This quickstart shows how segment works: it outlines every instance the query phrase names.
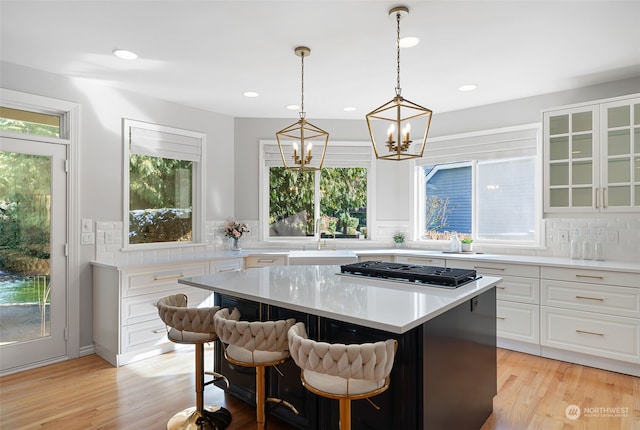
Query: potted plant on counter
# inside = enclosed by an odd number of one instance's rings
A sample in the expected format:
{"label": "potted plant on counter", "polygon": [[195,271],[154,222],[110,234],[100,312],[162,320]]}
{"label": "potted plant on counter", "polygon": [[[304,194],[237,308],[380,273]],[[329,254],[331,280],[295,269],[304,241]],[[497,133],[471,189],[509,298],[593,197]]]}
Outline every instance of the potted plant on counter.
{"label": "potted plant on counter", "polygon": [[473,240],[469,238],[463,238],[465,239],[461,239],[461,251],[464,252],[471,252],[472,250],[472,244]]}
{"label": "potted plant on counter", "polygon": [[404,233],[400,232],[398,233],[396,233],[393,237],[393,239],[395,243],[396,248],[401,248],[403,243],[404,243],[405,239]]}

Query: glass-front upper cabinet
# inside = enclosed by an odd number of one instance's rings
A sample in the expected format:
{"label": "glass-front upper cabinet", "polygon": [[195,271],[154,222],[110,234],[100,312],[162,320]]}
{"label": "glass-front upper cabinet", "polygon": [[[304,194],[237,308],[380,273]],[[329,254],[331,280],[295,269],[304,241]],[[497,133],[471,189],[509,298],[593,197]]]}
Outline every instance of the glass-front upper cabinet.
{"label": "glass-front upper cabinet", "polygon": [[635,99],[612,102],[601,105],[602,137],[603,144],[601,149],[602,165],[602,180],[603,210],[620,212],[640,209],[640,97]]}
{"label": "glass-front upper cabinet", "polygon": [[544,113],[545,205],[545,212],[558,212],[571,211],[575,208],[588,211],[597,210],[598,202],[598,169],[597,142],[599,134],[598,123],[598,106],[571,109],[565,109]]}
{"label": "glass-front upper cabinet", "polygon": [[640,96],[634,95],[571,107],[551,110],[543,112],[544,138],[544,212],[599,212],[603,211],[620,212],[637,211],[640,207]]}

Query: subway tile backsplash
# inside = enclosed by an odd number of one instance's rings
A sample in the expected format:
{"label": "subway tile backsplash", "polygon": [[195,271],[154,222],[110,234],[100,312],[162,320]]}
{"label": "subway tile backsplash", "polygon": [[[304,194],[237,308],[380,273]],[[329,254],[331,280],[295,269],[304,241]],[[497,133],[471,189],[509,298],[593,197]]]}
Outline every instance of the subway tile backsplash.
{"label": "subway tile backsplash", "polygon": [[[577,228],[582,236],[589,230],[594,241],[598,231],[602,231],[605,248],[606,260],[640,262],[640,216],[636,214],[624,214],[619,216],[611,216],[595,218],[549,218],[545,220],[545,247],[534,249],[495,246],[491,247],[478,243],[473,245],[475,250],[489,253],[559,257],[570,257],[570,242]],[[138,251],[123,251],[123,226],[121,221],[97,221],[96,226],[96,261],[112,264],[151,264],[196,259],[209,253],[228,250],[228,240],[221,231],[227,220],[215,220],[206,222],[205,231],[206,244],[177,248],[172,248]],[[339,243],[339,248],[376,248],[392,248],[391,237],[397,230],[406,231],[406,225],[390,223],[386,226],[378,225],[379,236],[385,237],[389,236],[389,240],[378,241],[378,245],[365,241]],[[286,248],[292,245],[296,249],[301,249],[301,243],[290,244],[285,242],[269,244],[259,242],[258,221],[241,220],[249,225],[249,232],[243,235],[241,242],[242,248]],[[447,246],[426,246],[416,242],[407,244],[408,247],[419,249],[448,249]]]}

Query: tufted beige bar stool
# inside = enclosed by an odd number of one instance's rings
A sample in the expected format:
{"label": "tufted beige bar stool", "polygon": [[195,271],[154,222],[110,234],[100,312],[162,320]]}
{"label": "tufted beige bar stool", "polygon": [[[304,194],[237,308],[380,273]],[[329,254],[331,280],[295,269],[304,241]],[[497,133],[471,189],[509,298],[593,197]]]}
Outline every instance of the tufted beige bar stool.
{"label": "tufted beige bar stool", "polygon": [[[196,406],[184,410],[174,415],[167,424],[167,430],[188,429],[219,430],[227,427],[232,417],[227,410],[219,406],[204,406],[204,387],[220,379],[224,380],[229,385],[227,378],[217,372],[204,372],[204,344],[215,341],[218,337],[214,327],[214,314],[219,311],[219,307],[189,308],[187,302],[187,296],[182,293],[161,298],[157,303],[158,313],[167,326],[168,338],[175,343],[195,345],[195,376]],[[213,380],[205,383],[205,374],[214,376]]]}
{"label": "tufted beige bar stool", "polygon": [[313,393],[328,398],[339,400],[340,430],[351,430],[351,400],[368,399],[387,390],[390,382],[389,376],[392,369],[397,348],[397,341],[393,339],[371,343],[345,345],[337,343],[331,344],[308,339],[304,323],[298,323],[289,329],[288,338],[289,348],[292,359],[301,369],[301,378],[303,386]]}
{"label": "tufted beige bar stool", "polygon": [[256,414],[257,428],[261,430],[266,428],[265,402],[273,402],[289,407],[295,414],[299,414],[295,407],[288,402],[275,398],[265,398],[265,367],[281,364],[289,358],[287,334],[289,329],[296,323],[294,319],[271,321],[240,321],[240,311],[235,308],[231,311],[225,308],[217,312],[214,317],[216,330],[224,347],[225,357],[229,362],[235,365],[245,367],[256,367]]}

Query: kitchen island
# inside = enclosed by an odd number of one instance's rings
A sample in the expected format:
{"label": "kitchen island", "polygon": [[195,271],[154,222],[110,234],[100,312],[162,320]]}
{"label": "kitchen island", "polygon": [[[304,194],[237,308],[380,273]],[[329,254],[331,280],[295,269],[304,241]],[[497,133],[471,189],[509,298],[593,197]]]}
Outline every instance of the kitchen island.
{"label": "kitchen island", "polygon": [[[398,350],[392,372],[390,390],[372,399],[381,409],[376,411],[366,400],[353,403],[352,420],[354,429],[404,429],[438,428],[479,429],[492,411],[493,398],[496,393],[496,340],[495,287],[502,279],[495,277],[484,277],[457,288],[451,289],[342,275],[339,266],[275,266],[181,279],[179,283],[214,291],[217,305],[240,308],[242,319],[253,320],[292,318],[305,323],[310,337],[321,341],[349,343],[371,342],[391,338],[398,339]],[[301,413],[295,416],[286,408],[275,408],[270,412],[300,429],[335,428],[338,418],[338,402],[312,395],[301,385],[299,370],[291,360],[279,367],[284,376],[271,369],[267,374],[267,395],[284,399],[295,405]],[[231,383],[229,393],[250,403],[255,401],[254,369],[233,367],[225,361],[218,347],[216,355],[216,370],[226,375]]]}

